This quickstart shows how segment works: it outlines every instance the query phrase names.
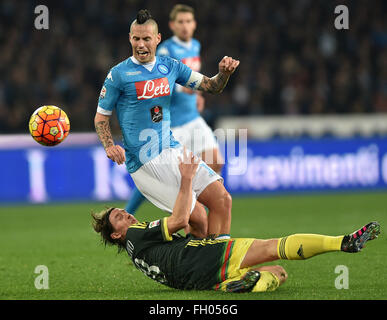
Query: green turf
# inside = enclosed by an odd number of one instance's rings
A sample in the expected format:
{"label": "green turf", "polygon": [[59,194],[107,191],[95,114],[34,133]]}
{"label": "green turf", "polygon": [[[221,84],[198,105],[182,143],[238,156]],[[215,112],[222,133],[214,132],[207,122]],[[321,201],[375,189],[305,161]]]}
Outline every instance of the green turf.
{"label": "green turf", "polygon": [[[66,204],[0,207],[0,299],[146,299],[163,300],[256,299],[387,299],[387,279],[386,275],[387,257],[387,240],[385,228],[387,224],[387,194],[383,193],[351,194],[233,198],[232,236],[239,237],[271,238],[297,233],[316,233],[334,235],[348,233],[370,221],[377,220],[382,224],[381,234],[377,240],[370,242],[362,252],[355,254],[350,254],[338,252],[321,255],[305,261],[278,261],[289,273],[288,281],[275,292],[263,293],[228,294],[220,292],[180,291],[163,286],[149,279],[135,268],[125,253],[118,255],[114,248],[104,248],[90,226],[90,210],[102,210],[105,204],[98,203]],[[46,265],[49,271],[49,290],[36,290],[34,283],[35,279],[38,275],[33,272],[38,265]],[[349,289],[335,289],[335,280],[337,275],[334,268],[339,265],[345,265],[349,271]],[[166,215],[146,202],[137,214],[138,219],[150,220]],[[122,202],[113,205],[124,206]]]}

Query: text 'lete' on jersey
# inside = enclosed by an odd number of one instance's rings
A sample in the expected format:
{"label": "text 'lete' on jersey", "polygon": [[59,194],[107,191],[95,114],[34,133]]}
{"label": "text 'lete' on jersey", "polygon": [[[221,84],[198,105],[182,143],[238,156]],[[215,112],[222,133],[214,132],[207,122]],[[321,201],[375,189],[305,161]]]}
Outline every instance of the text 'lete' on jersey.
{"label": "text 'lete' on jersey", "polygon": [[126,165],[129,172],[133,173],[145,163],[156,157],[164,149],[179,146],[178,142],[173,137],[170,130],[170,111],[171,99],[175,84],[186,85],[190,78],[192,70],[181,62],[169,57],[156,57],[155,62],[147,65],[141,65],[134,58],[130,57],[113,67],[108,74],[103,85],[98,102],[98,112],[105,115],[111,115],[114,108],[115,109],[122,133],[124,146],[126,153]]}

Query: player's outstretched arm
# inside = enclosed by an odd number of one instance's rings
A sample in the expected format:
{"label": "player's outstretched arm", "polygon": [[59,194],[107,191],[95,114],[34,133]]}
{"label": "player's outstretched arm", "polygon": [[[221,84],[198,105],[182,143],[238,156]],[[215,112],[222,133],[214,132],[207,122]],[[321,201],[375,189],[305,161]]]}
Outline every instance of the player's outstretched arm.
{"label": "player's outstretched arm", "polygon": [[219,63],[219,73],[211,78],[204,76],[197,90],[199,90],[211,93],[221,93],[225,87],[231,75],[236,69],[239,65],[240,61],[227,56],[225,56]]}
{"label": "player's outstretched arm", "polygon": [[95,127],[98,136],[105,150],[107,157],[118,164],[123,164],[125,161],[125,152],[123,148],[119,145],[115,145],[111,132],[110,123],[109,121],[110,117],[97,112],[94,119]]}
{"label": "player's outstretched arm", "polygon": [[174,206],[173,211],[171,216],[167,218],[167,225],[169,234],[171,234],[186,227],[188,224],[190,218],[192,203],[192,181],[198,167],[200,159],[196,158],[190,151],[188,155],[184,146],[183,159],[179,159],[179,168],[181,175],[181,180],[180,189]]}

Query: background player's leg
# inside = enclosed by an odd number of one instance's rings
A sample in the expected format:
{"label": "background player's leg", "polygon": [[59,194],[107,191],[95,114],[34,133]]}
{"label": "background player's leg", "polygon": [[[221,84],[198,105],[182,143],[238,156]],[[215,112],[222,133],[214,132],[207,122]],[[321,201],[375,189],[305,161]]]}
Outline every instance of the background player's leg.
{"label": "background player's leg", "polygon": [[211,235],[230,234],[231,222],[231,216],[232,200],[231,196],[224,187],[220,181],[215,181],[207,186],[198,197],[199,202],[206,206],[209,210],[208,219],[208,234]]}
{"label": "background player's leg", "polygon": [[135,215],[136,212],[139,207],[146,198],[142,195],[142,194],[135,186],[132,192],[130,200],[127,203],[125,210],[129,213],[133,215]]}
{"label": "background player's leg", "polygon": [[219,149],[215,148],[213,149],[205,150],[201,155],[202,160],[212,169],[219,174],[221,173],[224,163],[223,157],[220,153]]}

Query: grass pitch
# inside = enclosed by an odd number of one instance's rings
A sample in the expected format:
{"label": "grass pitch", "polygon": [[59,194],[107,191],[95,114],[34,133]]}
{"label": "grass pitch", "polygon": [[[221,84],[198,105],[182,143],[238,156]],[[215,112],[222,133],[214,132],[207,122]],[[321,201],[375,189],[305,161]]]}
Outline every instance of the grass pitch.
{"label": "grass pitch", "polygon": [[[349,194],[275,196],[271,197],[233,198],[232,236],[239,237],[272,238],[297,233],[316,233],[330,235],[338,235],[352,232],[370,221],[378,220],[382,227],[381,234],[377,240],[370,242],[362,252],[355,254],[336,252],[321,255],[305,261],[276,261],[288,271],[289,276],[288,281],[275,292],[234,294],[210,291],[180,291],[166,287],[149,279],[135,268],[125,252],[118,255],[115,248],[109,247],[105,249],[91,227],[90,212],[102,210],[107,205],[124,206],[124,203],[87,203],[0,207],[0,299],[48,299],[73,300],[84,299],[201,300],[252,299],[256,300],[271,299],[387,299],[387,279],[386,275],[387,257],[387,193],[355,193]],[[138,219],[147,221],[156,219],[166,215],[151,204],[145,203],[136,214]],[[49,289],[37,290],[34,284],[39,274],[34,272],[38,265],[47,266],[49,273]],[[349,274],[349,289],[336,290],[335,281],[339,274],[335,273],[335,268],[341,265],[347,266]]]}

